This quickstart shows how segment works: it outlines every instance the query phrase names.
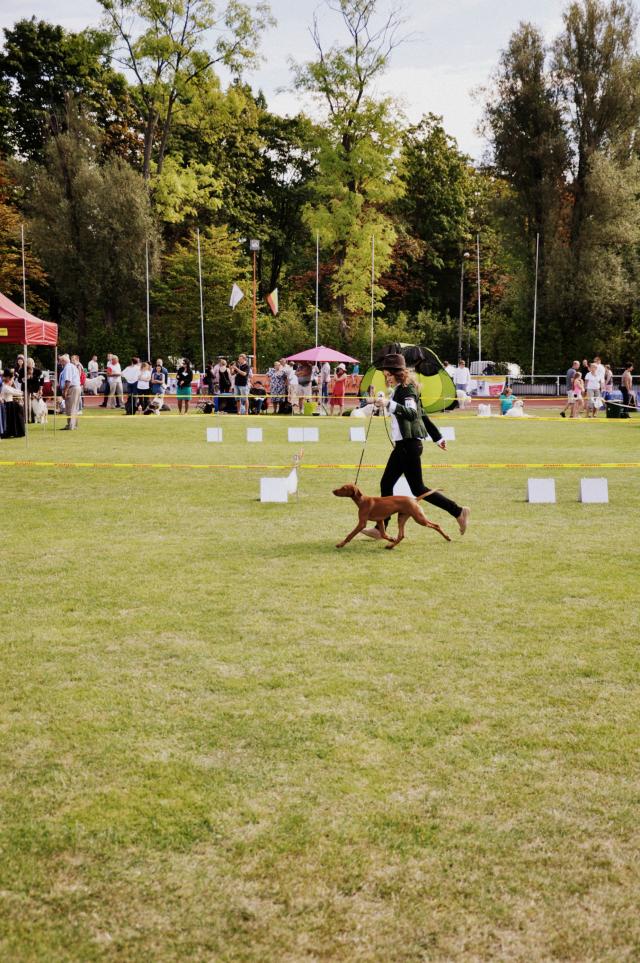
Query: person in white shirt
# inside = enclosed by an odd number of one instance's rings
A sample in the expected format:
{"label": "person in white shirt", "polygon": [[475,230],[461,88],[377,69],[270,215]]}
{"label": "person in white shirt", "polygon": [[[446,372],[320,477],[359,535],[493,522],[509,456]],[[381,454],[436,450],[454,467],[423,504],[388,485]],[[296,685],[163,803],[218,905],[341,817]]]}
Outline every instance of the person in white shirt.
{"label": "person in white shirt", "polygon": [[456,369],[450,362],[446,361],[444,363],[444,369],[449,376],[453,379],[455,375]]}
{"label": "person in white shirt", "polygon": [[[139,373],[139,378],[137,384],[137,390],[138,402],[140,405],[143,413],[145,413],[148,405],[151,393],[151,388],[150,384],[152,371],[151,366],[148,362],[142,362]],[[136,407],[132,413],[135,413]]]}
{"label": "person in white shirt", "polygon": [[596,375],[599,379],[602,385],[604,384],[605,376],[605,367],[602,363],[600,356],[595,356],[593,362],[596,367]]}
{"label": "person in white shirt", "polygon": [[589,365],[589,371],[585,378],[585,386],[587,394],[587,417],[596,417],[597,411],[602,405],[596,400],[601,398],[601,392],[603,383],[602,379],[598,376],[598,365],[594,362]]}
{"label": "person in white shirt", "polygon": [[116,408],[124,407],[122,403],[123,399],[122,378],[121,377],[122,369],[117,355],[112,355],[107,367],[107,372],[109,385],[108,408],[118,407]]}
{"label": "person in white shirt", "polygon": [[331,368],[329,362],[325,362],[321,364],[320,373],[321,399],[323,404],[327,404],[329,396],[329,386],[331,378]]}
{"label": "person in white shirt", "polygon": [[59,379],[59,385],[65,405],[65,412],[67,416],[67,423],[62,430],[77,430],[77,414],[79,409],[81,394],[80,374],[77,365],[71,361],[68,354],[62,354],[59,359],[63,366]]}
{"label": "person in white shirt", "polygon": [[99,367],[96,354],[94,354],[91,359],[88,363],[87,368],[89,378],[93,378],[97,376],[99,372]]}
{"label": "person in white shirt", "polygon": [[138,384],[141,368],[140,359],[137,357],[133,357],[129,365],[124,368],[121,373],[121,379],[125,380],[126,386],[127,396],[125,408],[125,414],[130,415],[136,414],[137,404],[136,396],[138,392]]}
{"label": "person in white shirt", "polygon": [[465,359],[460,359],[457,368],[454,369],[453,379],[456,390],[457,399],[461,408],[466,407],[471,379],[470,369],[466,367]]}

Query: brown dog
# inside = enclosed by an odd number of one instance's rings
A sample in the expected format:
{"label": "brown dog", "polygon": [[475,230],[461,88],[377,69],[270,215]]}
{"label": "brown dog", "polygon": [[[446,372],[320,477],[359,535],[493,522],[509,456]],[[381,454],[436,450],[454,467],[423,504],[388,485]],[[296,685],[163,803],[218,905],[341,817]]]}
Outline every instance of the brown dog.
{"label": "brown dog", "polygon": [[[358,508],[358,525],[335,547],[342,548],[359,533],[364,530],[368,521],[376,522],[376,526],[382,538],[389,542],[386,549],[393,549],[404,537],[404,531],[407,520],[413,518],[421,525],[436,530],[446,541],[452,541],[438,524],[428,521],[417,502],[434,492],[429,490],[416,498],[405,496],[396,496],[374,497],[364,495],[359,488],[352,484],[347,484],[333,491],[334,496],[352,498]],[[383,520],[396,513],[398,514],[398,537],[394,539],[387,535]]]}

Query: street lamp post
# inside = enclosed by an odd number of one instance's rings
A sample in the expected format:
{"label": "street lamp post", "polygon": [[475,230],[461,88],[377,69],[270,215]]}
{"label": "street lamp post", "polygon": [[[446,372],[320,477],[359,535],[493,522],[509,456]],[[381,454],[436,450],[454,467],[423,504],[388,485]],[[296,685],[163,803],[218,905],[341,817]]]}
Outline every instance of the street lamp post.
{"label": "street lamp post", "polygon": [[469,252],[465,251],[462,256],[461,261],[460,288],[459,324],[458,333],[458,361],[462,356],[463,321],[464,313],[464,276],[465,260],[469,258]]}
{"label": "street lamp post", "polygon": [[260,241],[257,239],[250,239],[249,246],[253,256],[253,294],[252,317],[252,339],[253,361],[253,369],[255,373],[258,370],[257,359],[257,268],[256,264],[257,253],[260,249]]}

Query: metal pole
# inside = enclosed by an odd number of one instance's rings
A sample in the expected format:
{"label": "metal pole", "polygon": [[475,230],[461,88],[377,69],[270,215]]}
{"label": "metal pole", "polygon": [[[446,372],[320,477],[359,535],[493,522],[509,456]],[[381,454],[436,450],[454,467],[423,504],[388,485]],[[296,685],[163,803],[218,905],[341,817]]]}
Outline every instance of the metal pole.
{"label": "metal pole", "polygon": [[315,347],[318,348],[319,328],[319,231],[317,231],[316,238],[316,271],[315,294]]}
{"label": "metal pole", "polygon": [[[28,347],[25,343],[24,348],[23,376],[24,412],[25,434],[25,445],[28,446],[28,424],[29,420],[28,401],[27,371],[28,351]],[[21,225],[22,272],[23,276],[23,308],[26,313],[26,278],[25,257],[24,224]],[[25,322],[25,332],[26,330],[26,320]]]}
{"label": "metal pole", "polygon": [[[256,301],[257,295],[257,284],[256,261],[256,252],[254,249],[253,254],[253,304],[252,327],[253,362],[253,368],[255,374],[258,370],[257,355],[257,305]],[[248,412],[248,403],[247,405],[247,414]]]}
{"label": "metal pole", "polygon": [[[22,258],[23,291],[23,308],[26,312],[26,278],[25,255],[24,224],[21,224],[21,236]],[[25,359],[25,366],[26,364],[26,357]]]}
{"label": "metal pole", "polygon": [[151,363],[150,336],[150,306],[149,283],[149,250],[148,239],[145,244],[146,264],[146,303],[147,325],[147,352],[148,356],[147,360]]}
{"label": "metal pole", "polygon": [[477,289],[478,311],[478,349],[479,375],[482,375],[482,350],[481,327],[481,297],[480,274],[480,235],[478,232],[477,237]]}
{"label": "metal pole", "polygon": [[373,365],[374,347],[374,287],[375,265],[375,235],[372,234],[371,243],[372,241],[371,256],[371,321],[370,344],[370,361]]}
{"label": "metal pole", "polygon": [[463,254],[461,258],[460,289],[459,321],[458,334],[458,351],[457,360],[461,360],[462,354],[463,318],[464,288],[464,269],[465,259]]}
{"label": "metal pole", "polygon": [[536,338],[537,308],[538,284],[539,254],[539,240],[540,236],[538,231],[536,238],[536,252],[535,273],[534,296],[533,327],[532,352],[531,373],[531,384],[535,383],[534,382],[535,352]]}
{"label": "metal pole", "polygon": [[206,369],[204,331],[204,315],[203,294],[202,281],[201,260],[200,237],[199,227],[197,230],[197,241],[198,263],[199,284],[200,302],[201,334],[202,360],[202,374],[204,375]]}

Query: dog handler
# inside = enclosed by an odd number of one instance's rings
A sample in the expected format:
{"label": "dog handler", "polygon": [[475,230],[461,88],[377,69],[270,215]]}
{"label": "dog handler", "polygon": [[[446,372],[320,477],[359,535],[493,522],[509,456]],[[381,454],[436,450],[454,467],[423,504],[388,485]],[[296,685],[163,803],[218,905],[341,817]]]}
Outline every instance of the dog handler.
{"label": "dog handler", "polygon": [[[393,449],[386,466],[380,484],[381,496],[392,496],[395,483],[404,474],[414,496],[418,496],[429,490],[422,479],[421,455],[423,450],[422,440],[429,434],[438,442],[440,434],[432,423],[426,419],[432,431],[427,431],[421,405],[419,388],[414,383],[403,354],[389,354],[379,362],[378,367],[382,369],[388,386],[395,387],[391,398],[378,397],[373,401],[378,408],[388,408],[391,418]],[[424,500],[456,517],[461,535],[465,533],[469,520],[470,508],[460,506],[438,491],[427,496]],[[362,532],[374,538],[381,538],[380,533],[374,528]]]}

